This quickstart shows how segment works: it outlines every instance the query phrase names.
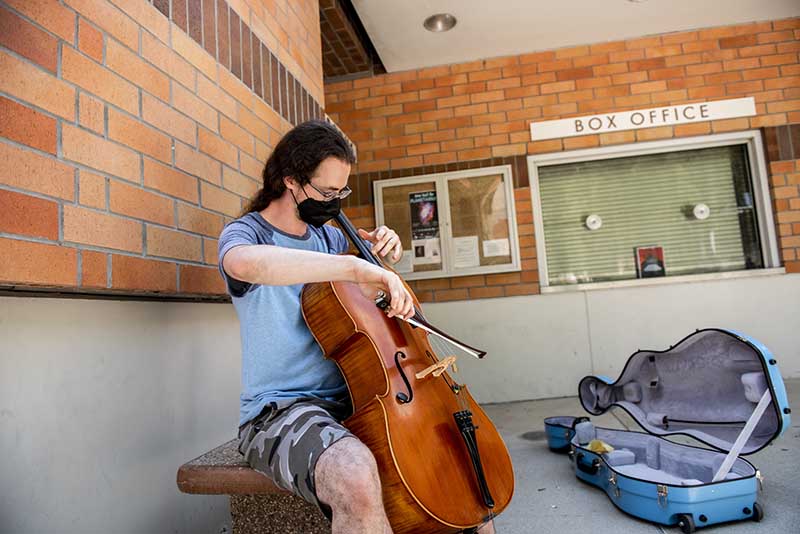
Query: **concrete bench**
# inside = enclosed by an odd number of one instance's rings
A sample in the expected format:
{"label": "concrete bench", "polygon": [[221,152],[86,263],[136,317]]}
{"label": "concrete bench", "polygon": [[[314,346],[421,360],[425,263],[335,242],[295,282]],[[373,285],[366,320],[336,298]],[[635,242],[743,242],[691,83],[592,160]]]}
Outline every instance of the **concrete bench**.
{"label": "concrete bench", "polygon": [[250,468],[238,450],[238,440],[234,439],[182,465],[177,472],[177,484],[180,491],[190,494],[229,495],[233,534],[330,534],[330,524],[318,509],[304,500],[276,486],[269,478]]}

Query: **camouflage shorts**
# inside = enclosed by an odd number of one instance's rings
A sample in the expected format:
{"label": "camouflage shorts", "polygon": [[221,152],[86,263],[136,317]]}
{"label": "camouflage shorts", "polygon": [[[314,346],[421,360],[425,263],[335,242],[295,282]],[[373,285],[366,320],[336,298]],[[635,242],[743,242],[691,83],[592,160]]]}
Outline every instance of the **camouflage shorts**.
{"label": "camouflage shorts", "polygon": [[330,519],[331,509],[317,498],[314,477],[314,469],[319,458],[326,449],[342,438],[354,436],[339,422],[349,415],[351,408],[349,402],[331,402],[318,399],[301,398],[272,402],[256,417],[239,428],[239,450],[252,468],[266,475],[280,487],[302,497],[309,502],[316,505]]}

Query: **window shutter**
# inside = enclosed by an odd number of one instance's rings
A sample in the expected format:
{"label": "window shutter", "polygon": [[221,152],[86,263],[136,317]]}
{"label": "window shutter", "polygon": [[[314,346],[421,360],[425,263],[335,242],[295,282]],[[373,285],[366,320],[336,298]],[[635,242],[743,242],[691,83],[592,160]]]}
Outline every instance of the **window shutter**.
{"label": "window shutter", "polygon": [[[662,246],[667,276],[746,269],[755,265],[745,252],[753,250],[751,240],[759,234],[753,228],[755,219],[744,145],[730,146],[539,167],[539,184],[549,280],[551,285],[630,279],[637,276],[635,248],[645,246]],[[694,206],[702,203],[710,207],[710,217],[699,221],[691,214]],[[599,215],[602,220],[601,229],[588,230],[584,222],[589,215]]]}

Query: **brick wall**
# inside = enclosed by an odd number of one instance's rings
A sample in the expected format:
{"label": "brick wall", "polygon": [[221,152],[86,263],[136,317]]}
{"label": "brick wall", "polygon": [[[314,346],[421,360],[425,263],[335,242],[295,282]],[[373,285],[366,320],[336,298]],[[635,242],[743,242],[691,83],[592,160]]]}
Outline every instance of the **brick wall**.
{"label": "brick wall", "polygon": [[780,161],[771,163],[771,184],[773,195],[773,209],[775,210],[778,228],[778,240],[786,270],[790,272],[800,272],[800,159]]}
{"label": "brick wall", "polygon": [[323,98],[318,6],[316,0],[8,0],[0,5],[0,191],[0,288],[53,287],[79,291],[211,295],[225,293],[216,266],[216,240],[225,222],[236,216],[247,199],[260,187],[262,166],[275,142],[291,125],[321,114]]}
{"label": "brick wall", "polygon": [[[357,186],[348,210],[359,224],[370,226],[374,220],[371,183],[375,180],[497,164],[531,154],[760,128],[775,138],[774,130],[795,123],[800,129],[800,18],[659,35],[415,70],[326,85],[326,111],[359,147],[359,162],[351,181]],[[748,96],[755,97],[757,116],[751,117],[530,142],[530,122],[625,110]],[[514,192],[524,266],[521,273],[428,280],[412,284],[422,300],[434,301],[538,293],[539,287],[528,178],[516,176]],[[798,177],[795,157],[785,161],[771,161],[771,186],[786,271],[800,272]]]}

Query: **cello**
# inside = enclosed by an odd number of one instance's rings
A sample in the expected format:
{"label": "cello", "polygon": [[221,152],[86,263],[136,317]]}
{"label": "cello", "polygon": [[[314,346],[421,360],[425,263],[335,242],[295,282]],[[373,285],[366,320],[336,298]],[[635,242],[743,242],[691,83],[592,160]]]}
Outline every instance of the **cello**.
{"label": "cello", "polygon": [[[390,525],[396,534],[453,533],[473,529],[491,520],[506,508],[513,494],[514,478],[510,456],[499,433],[464,385],[455,381],[450,371],[455,365],[455,356],[444,354],[458,350],[482,358],[485,353],[450,337],[426,321],[416,297],[404,282],[414,302],[415,315],[407,320],[387,317],[383,310],[389,305],[384,294],[372,301],[365,298],[356,283],[339,281],[305,284],[301,296],[302,314],[325,357],[335,361],[344,376],[353,405],[353,414],[342,423],[370,449],[376,460],[381,479],[384,505]],[[341,212],[335,219],[364,260],[385,268],[360,237],[350,221]]]}

